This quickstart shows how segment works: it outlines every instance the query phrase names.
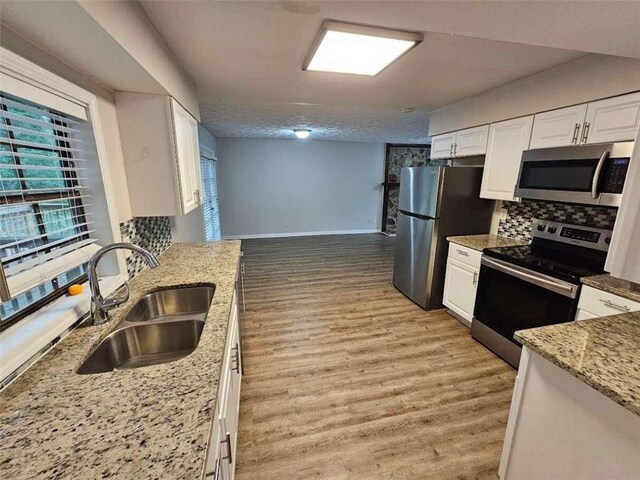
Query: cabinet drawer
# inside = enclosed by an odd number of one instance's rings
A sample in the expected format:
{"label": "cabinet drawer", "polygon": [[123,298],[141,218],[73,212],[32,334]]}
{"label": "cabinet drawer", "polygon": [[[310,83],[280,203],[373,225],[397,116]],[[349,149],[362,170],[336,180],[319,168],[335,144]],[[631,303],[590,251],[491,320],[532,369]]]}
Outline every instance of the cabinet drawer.
{"label": "cabinet drawer", "polygon": [[457,243],[450,242],[449,246],[449,250],[448,257],[454,259],[476,268],[480,267],[482,252],[474,250],[470,248],[456,244]]}
{"label": "cabinet drawer", "polygon": [[640,311],[640,303],[603,291],[587,286],[583,286],[581,291],[578,308],[589,312],[598,316],[603,316],[619,314],[634,311]]}

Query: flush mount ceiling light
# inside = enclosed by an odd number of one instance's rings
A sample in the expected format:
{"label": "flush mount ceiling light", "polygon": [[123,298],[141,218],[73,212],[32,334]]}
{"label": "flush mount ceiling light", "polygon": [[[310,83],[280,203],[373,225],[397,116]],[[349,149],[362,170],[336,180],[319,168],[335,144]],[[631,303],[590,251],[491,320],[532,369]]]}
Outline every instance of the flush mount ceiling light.
{"label": "flush mount ceiling light", "polygon": [[294,129],[293,131],[298,139],[305,139],[309,137],[311,130],[309,129]]}
{"label": "flush mount ceiling light", "polygon": [[370,76],[375,76],[403,55],[423,41],[423,35],[418,33],[392,30],[384,28],[337,22],[333,21],[325,21],[303,65],[302,70],[355,74]]}

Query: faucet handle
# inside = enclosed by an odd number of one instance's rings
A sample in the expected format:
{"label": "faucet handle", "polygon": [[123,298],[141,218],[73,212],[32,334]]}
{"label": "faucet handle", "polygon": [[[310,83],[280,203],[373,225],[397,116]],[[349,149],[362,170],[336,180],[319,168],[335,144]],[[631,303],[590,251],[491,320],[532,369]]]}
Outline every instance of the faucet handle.
{"label": "faucet handle", "polygon": [[[126,282],[110,295],[104,302],[103,307],[107,309],[111,309],[116,307],[124,303],[129,299],[130,295],[130,289],[129,284],[130,283]],[[118,294],[123,290],[125,290],[123,295]]]}

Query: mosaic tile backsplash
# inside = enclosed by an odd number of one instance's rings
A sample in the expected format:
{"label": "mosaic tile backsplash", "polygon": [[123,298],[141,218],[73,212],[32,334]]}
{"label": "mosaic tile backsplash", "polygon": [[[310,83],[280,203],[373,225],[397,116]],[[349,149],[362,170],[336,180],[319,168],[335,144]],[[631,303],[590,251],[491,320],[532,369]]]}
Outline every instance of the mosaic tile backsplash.
{"label": "mosaic tile backsplash", "polygon": [[[123,242],[130,242],[140,246],[148,250],[157,256],[164,252],[172,243],[170,217],[135,217],[127,221],[120,223],[120,230]],[[132,254],[126,260],[129,277],[131,279],[147,267],[144,261],[140,255]]]}
{"label": "mosaic tile backsplash", "polygon": [[[389,153],[387,160],[387,176],[386,181],[390,183],[395,183],[400,181],[400,168],[410,166],[423,166],[427,165],[430,154],[430,146],[424,147],[391,147]],[[389,191],[389,195],[387,203],[387,218],[384,227],[385,232],[391,234],[396,234],[396,225],[398,205],[399,187],[392,187]]]}
{"label": "mosaic tile backsplash", "polygon": [[519,202],[503,202],[503,208],[507,208],[507,217],[499,223],[498,234],[527,241],[531,240],[531,230],[532,220],[536,218],[607,229],[613,229],[618,209],[602,207],[581,205],[575,205],[528,200],[523,200]]}

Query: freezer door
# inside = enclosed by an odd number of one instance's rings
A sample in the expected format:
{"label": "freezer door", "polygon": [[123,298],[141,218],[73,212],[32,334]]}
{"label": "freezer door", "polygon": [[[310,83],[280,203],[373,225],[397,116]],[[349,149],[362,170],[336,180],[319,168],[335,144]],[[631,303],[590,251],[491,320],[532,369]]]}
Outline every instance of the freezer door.
{"label": "freezer door", "polygon": [[436,221],[432,219],[426,219],[418,218],[399,212],[397,222],[397,230],[393,278],[394,286],[421,307],[425,308],[429,302],[433,273]]}
{"label": "freezer door", "polygon": [[443,167],[406,167],[401,169],[399,204],[398,209],[419,215],[433,218],[437,217],[439,190],[442,174]]}

